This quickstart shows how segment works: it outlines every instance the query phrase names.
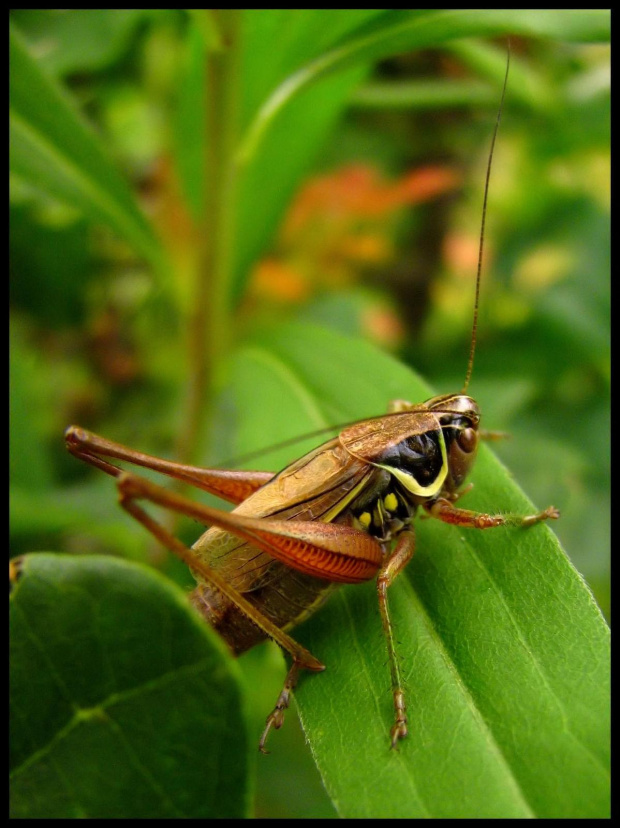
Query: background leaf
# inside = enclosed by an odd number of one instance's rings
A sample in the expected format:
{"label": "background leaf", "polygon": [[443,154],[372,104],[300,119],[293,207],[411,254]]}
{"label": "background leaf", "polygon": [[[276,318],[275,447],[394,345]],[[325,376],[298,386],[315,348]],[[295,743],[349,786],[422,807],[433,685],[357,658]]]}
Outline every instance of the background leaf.
{"label": "background leaf", "polygon": [[159,242],[118,171],[110,161],[98,140],[54,81],[43,73],[15,29],[10,27],[10,113],[11,171],[22,177],[36,188],[43,189],[59,199],[82,209],[93,220],[107,224],[128,241],[153,265],[160,267],[162,254]]}
{"label": "background leaf", "polygon": [[[245,816],[248,801],[246,745],[237,667],[221,643],[190,610],[183,594],[155,573],[111,558],[71,558],[40,554],[22,559],[19,578],[11,598],[11,811],[13,818],[180,818],[216,818]],[[32,663],[39,665],[33,676]]]}
{"label": "background leaf", "polygon": [[541,15],[538,10],[529,15],[521,10],[506,14],[504,10],[402,10],[388,12],[346,37],[332,52],[326,51],[313,62],[299,69],[268,97],[251,125],[241,150],[242,159],[251,157],[271,120],[306,86],[316,82],[327,73],[348,68],[352,65],[408,51],[437,45],[453,38],[517,33],[563,37],[569,39],[604,41],[609,37],[609,16],[604,10],[579,12],[569,15],[551,10]]}
{"label": "background leaf", "polygon": [[[299,12],[288,10],[284,19],[277,13],[270,12],[274,31],[289,30],[293,17],[299,27],[287,44],[297,63],[306,55],[311,60],[299,66],[287,59],[286,49],[271,50],[272,37],[265,37],[264,23],[257,17],[248,19],[249,38],[244,88],[249,98],[265,75],[265,69],[257,69],[257,64],[281,61],[289,71],[282,83],[267,95],[249,122],[239,149],[243,196],[240,203],[248,209],[240,217],[241,226],[247,229],[242,247],[237,249],[237,284],[234,295],[239,296],[244,283],[238,284],[252,259],[261,253],[290,194],[294,183],[306,169],[314,151],[329,129],[346,96],[359,82],[370,62],[407,51],[437,46],[445,41],[463,37],[520,34],[539,35],[589,41],[606,41],[609,36],[609,16],[605,10],[557,12],[490,10],[422,10],[385,12],[366,21],[345,13],[325,30],[321,10],[304,11],[305,19],[300,19]],[[323,37],[315,41],[316,57],[308,47],[308,35],[316,28],[323,30]],[[286,150],[281,146],[282,136],[296,135],[295,142],[286,141]],[[262,88],[269,91],[268,81]],[[260,204],[251,195],[256,194]]]}

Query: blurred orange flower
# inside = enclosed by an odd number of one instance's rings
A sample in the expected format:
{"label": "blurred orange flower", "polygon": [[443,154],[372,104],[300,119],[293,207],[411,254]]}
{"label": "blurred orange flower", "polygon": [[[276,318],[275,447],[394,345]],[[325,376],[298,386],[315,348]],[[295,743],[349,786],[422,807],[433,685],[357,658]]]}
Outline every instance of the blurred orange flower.
{"label": "blurred orange flower", "polygon": [[387,265],[394,256],[394,218],[403,207],[427,201],[454,189],[460,184],[460,176],[454,170],[439,166],[429,166],[410,171],[397,180],[387,181],[376,168],[358,163],[312,179],[299,192],[286,217],[272,254],[257,265],[254,272],[250,292],[253,300],[268,299],[287,304],[302,302],[318,290],[340,288],[356,281],[360,274],[360,265]]}

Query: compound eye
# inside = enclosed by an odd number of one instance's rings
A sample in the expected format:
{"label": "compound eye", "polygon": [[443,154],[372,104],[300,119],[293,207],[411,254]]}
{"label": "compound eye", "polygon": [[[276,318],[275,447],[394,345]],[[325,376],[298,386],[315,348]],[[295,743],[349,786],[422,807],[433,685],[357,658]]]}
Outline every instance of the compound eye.
{"label": "compound eye", "polygon": [[466,453],[471,453],[477,448],[477,431],[473,428],[466,428],[458,432],[457,441],[461,450]]}

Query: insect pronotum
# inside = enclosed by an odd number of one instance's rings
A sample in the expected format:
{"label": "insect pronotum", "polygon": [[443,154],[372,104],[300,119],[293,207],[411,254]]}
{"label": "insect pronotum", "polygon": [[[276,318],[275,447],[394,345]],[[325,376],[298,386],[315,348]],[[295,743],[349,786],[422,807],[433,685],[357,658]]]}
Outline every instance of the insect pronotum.
{"label": "insect pronotum", "polygon": [[[277,473],[219,470],[188,466],[143,454],[71,425],[64,434],[69,452],[116,478],[121,506],[189,567],[198,582],[189,600],[237,655],[269,637],[291,655],[292,663],[273,711],[269,715],[258,746],[263,753],[270,729],[280,727],[301,670],[322,671],[326,666],[285,632],[315,611],[338,584],[363,582],[376,578],[380,616],[387,644],[394,711],[390,740],[393,748],[408,734],[406,705],[388,602],[389,588],[414,554],[414,517],[419,508],[432,517],[457,526],[485,529],[509,524],[526,527],[560,515],[554,507],[526,516],[479,513],[454,506],[474,462],[479,440],[488,435],[480,429],[480,409],[467,393],[475,353],[484,231],[490,172],[508,74],[509,60],[487,165],[470,352],[464,385],[461,392],[434,397],[420,404],[397,401],[390,404],[388,414],[349,424],[336,436]],[[232,513],[202,505],[118,467],[112,460],[126,461],[189,483],[236,504]],[[142,508],[143,500],[196,519],[211,527],[189,549]]]}

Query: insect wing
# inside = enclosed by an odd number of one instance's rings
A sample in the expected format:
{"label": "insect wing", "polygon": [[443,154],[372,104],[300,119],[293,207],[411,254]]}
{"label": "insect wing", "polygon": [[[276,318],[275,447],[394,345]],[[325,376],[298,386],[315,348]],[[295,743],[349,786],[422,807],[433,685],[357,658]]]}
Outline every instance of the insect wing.
{"label": "insect wing", "polygon": [[[336,519],[359,492],[365,487],[376,470],[366,463],[351,456],[335,437],[287,467],[235,509],[236,514],[281,521],[285,520],[330,522]],[[250,544],[223,530],[213,527],[202,535],[193,548],[212,567],[217,570],[240,592],[248,592],[263,586],[290,572],[289,568]]]}

